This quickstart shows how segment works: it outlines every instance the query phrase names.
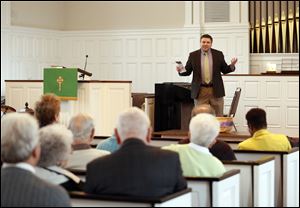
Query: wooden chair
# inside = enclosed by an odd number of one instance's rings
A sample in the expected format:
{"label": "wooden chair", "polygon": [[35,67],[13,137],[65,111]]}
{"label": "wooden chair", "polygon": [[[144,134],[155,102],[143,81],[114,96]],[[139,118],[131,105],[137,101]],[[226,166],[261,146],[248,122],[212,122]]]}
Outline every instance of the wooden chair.
{"label": "wooden chair", "polygon": [[[230,117],[234,118],[235,115],[237,110],[238,105],[241,92],[241,88],[239,87],[237,87],[232,101],[229,112],[227,116]],[[236,127],[233,121],[233,125],[235,129],[235,131],[237,131]]]}

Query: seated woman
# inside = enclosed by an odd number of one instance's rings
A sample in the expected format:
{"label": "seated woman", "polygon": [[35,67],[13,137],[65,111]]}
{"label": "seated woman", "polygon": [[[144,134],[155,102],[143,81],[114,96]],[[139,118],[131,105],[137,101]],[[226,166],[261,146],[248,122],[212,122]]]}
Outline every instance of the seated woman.
{"label": "seated woman", "polygon": [[216,117],[212,115],[205,113],[201,113],[192,118],[189,126],[190,140],[191,142],[188,144],[178,144],[162,147],[164,149],[170,150],[178,152],[184,176],[189,177],[218,177],[222,175],[226,171],[224,166],[220,160],[219,160],[210,153],[208,148],[214,143],[217,136],[220,128],[220,124]]}
{"label": "seated woman", "polygon": [[35,115],[39,123],[39,127],[41,128],[45,126],[50,124],[57,123],[59,119],[60,109],[60,104],[61,104],[60,100],[56,95],[52,94],[46,94],[40,97],[42,98],[37,102],[36,101],[35,111]]}
{"label": "seated woman", "polygon": [[62,125],[56,124],[52,124],[44,127],[40,129],[39,133],[41,146],[41,156],[36,169],[37,176],[51,183],[60,185],[69,191],[79,191],[83,190],[83,183],[80,178],[63,168],[67,165],[69,157],[71,153],[72,149],[71,145],[73,140],[71,131]]}

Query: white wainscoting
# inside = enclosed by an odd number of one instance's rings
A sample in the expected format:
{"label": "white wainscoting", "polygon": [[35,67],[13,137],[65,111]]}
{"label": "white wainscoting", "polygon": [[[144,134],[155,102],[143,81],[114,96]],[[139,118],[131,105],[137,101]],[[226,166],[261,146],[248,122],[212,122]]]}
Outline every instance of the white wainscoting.
{"label": "white wainscoting", "polygon": [[91,71],[93,75],[92,79],[97,80],[132,80],[132,92],[154,93],[154,83],[167,82],[190,82],[191,77],[179,77],[175,69],[175,61],[180,60],[185,63],[190,53],[200,47],[199,38],[201,33],[210,33],[214,38],[213,47],[223,51],[227,62],[229,63],[231,58],[237,56],[239,60],[236,73],[248,73],[249,60],[248,45],[248,29],[244,25],[228,24],[226,26],[218,25],[211,25],[201,28],[197,27],[168,29],[126,30],[102,31],[65,31],[45,30],[12,26],[1,27],[1,95],[5,94],[4,80],[29,79],[42,79],[43,68],[52,65],[63,65],[69,67],[75,67],[84,68],[85,55],[89,56],[86,70]]}
{"label": "white wainscoting", "polygon": [[247,132],[247,123],[245,117],[246,113],[252,108],[257,107],[262,108],[266,111],[267,117],[268,129],[275,133],[282,133],[291,136],[299,137],[299,76],[246,76],[232,76],[228,75],[223,77],[225,88],[225,92],[226,96],[224,100],[225,106],[224,113],[228,113],[235,90],[238,86],[242,89],[238,107],[234,120],[235,124],[237,127],[238,131]]}
{"label": "white wainscoting", "polygon": [[51,65],[59,65],[62,57],[60,32],[50,30],[43,30],[18,27],[1,27],[1,95],[5,95],[5,85],[4,80],[35,80],[43,78],[43,68],[48,67]]}

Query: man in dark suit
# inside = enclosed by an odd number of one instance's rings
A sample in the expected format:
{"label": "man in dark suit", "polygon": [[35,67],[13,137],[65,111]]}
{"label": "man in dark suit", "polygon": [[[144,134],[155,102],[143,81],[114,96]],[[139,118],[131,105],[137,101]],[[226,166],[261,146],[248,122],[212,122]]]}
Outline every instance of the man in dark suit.
{"label": "man in dark suit", "polygon": [[224,100],[223,98],[225,95],[224,87],[222,78],[221,73],[226,74],[235,71],[235,65],[237,62],[237,58],[232,58],[230,66],[225,62],[223,53],[220,51],[211,48],[213,40],[211,36],[207,34],[205,34],[200,37],[201,48],[191,53],[190,54],[187,62],[184,68],[182,64],[178,64],[176,68],[180,76],[189,76],[193,72],[192,88],[191,93],[191,97],[195,100],[195,105],[202,104],[210,104],[215,110],[217,116],[223,116]]}
{"label": "man in dark suit", "polygon": [[135,107],[133,107],[121,114],[119,117],[115,133],[118,143],[122,143],[120,149],[110,155],[104,156],[93,161],[87,165],[86,186],[85,191],[89,193],[100,194],[107,194],[124,195],[142,197],[158,197],[185,189],[187,185],[185,180],[182,175],[182,171],[178,154],[174,152],[163,150],[157,147],[148,146],[151,136],[151,129],[149,119],[143,111]]}
{"label": "man in dark suit", "polygon": [[1,207],[70,207],[70,200],[66,191],[62,188],[56,185],[53,185],[42,180],[36,176],[34,167],[37,163],[40,157],[40,148],[38,132],[38,123],[30,114],[11,113],[4,116],[1,121],[1,158],[3,161],[3,166],[1,169]]}

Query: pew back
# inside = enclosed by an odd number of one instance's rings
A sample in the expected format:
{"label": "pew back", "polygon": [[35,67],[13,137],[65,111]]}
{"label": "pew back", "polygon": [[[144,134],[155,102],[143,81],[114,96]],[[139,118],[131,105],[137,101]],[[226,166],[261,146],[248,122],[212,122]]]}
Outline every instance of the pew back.
{"label": "pew back", "polygon": [[256,160],[264,156],[273,156],[275,159],[275,206],[279,207],[291,205],[299,206],[299,147],[296,147],[289,151],[271,151],[237,150],[233,150],[238,160]]}
{"label": "pew back", "polygon": [[240,204],[239,200],[240,198],[239,192],[240,174],[240,170],[229,170],[220,177],[213,177],[215,178],[207,177],[185,177],[188,183],[188,187],[192,189],[192,206],[195,207],[226,207],[224,206],[233,207],[238,207]]}
{"label": "pew back", "polygon": [[72,207],[180,207],[191,206],[191,190],[190,188],[171,194],[161,197],[139,197],[125,196],[105,195],[101,195],[89,194],[82,192],[69,192],[71,199],[71,203]]}
{"label": "pew back", "polygon": [[263,206],[274,206],[274,185],[275,181],[274,172],[274,157],[264,157],[254,161],[239,161],[241,160],[233,161],[221,161],[224,163],[226,170],[235,169],[240,169],[241,174],[240,191],[240,206],[244,207]]}

